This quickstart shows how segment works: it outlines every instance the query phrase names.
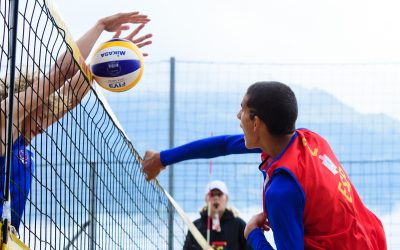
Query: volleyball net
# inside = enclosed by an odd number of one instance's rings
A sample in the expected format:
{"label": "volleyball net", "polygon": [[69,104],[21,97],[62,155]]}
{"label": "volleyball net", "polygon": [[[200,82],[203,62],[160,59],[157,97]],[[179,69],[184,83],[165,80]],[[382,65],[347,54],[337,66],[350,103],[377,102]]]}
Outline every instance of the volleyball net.
{"label": "volleyball net", "polygon": [[[159,184],[146,181],[141,171],[140,156],[108,109],[101,96],[91,85],[91,76],[65,25],[59,17],[51,1],[2,1],[0,8],[0,26],[2,30],[0,43],[1,79],[1,176],[2,215],[4,223],[10,222],[20,239],[31,249],[172,249],[183,245],[183,238],[186,230],[179,218],[171,216],[174,211]],[[9,120],[13,126],[8,130]]]}
{"label": "volleyball net", "polygon": [[[26,119],[28,123],[14,123],[15,137],[22,140],[14,149],[15,160],[25,163],[31,159],[34,167],[11,169],[11,198],[27,199],[26,204],[11,205],[11,217],[20,221],[18,232],[22,241],[32,249],[179,249],[184,243],[187,227],[175,213],[166,196],[156,183],[147,183],[141,173],[139,153],[151,148],[161,150],[169,147],[171,141],[176,145],[212,135],[242,133],[235,117],[246,89],[253,82],[263,80],[278,80],[291,85],[299,101],[299,114],[298,127],[305,127],[317,132],[327,138],[366,205],[381,218],[386,230],[389,248],[400,248],[399,211],[400,204],[399,181],[400,147],[399,143],[400,127],[399,98],[393,93],[399,93],[400,63],[361,64],[265,64],[176,61],[146,62],[146,72],[135,90],[117,94],[105,93],[111,109],[90,83],[90,74],[77,53],[65,27],[52,13],[51,6],[40,0],[20,1],[17,14],[16,61],[15,67],[10,63],[11,23],[11,1],[2,1],[0,7],[0,25],[3,29],[0,42],[0,86],[2,90],[1,129],[1,191],[5,185],[6,171],[7,126],[9,106],[4,103],[11,86],[12,75],[17,76],[14,84],[21,88],[31,78],[46,79],[40,88],[29,93],[16,91],[14,112]],[[226,181],[230,190],[229,202],[239,209],[244,220],[261,211],[260,190],[262,179],[258,170],[259,155],[221,157],[212,160],[213,171],[212,178]],[[168,175],[160,174],[160,183],[168,183],[168,178],[173,178],[173,196],[193,220],[199,217],[198,211],[204,204],[204,188],[209,180],[208,168],[211,160],[195,160],[168,167]],[[44,91],[51,92],[48,97],[36,97],[35,101],[47,104],[41,107],[23,105]],[[50,126],[31,139],[28,135],[38,129],[35,124],[43,121]],[[174,98],[175,110],[170,109],[172,94]],[[175,92],[171,93],[171,79],[175,79],[174,86]],[[76,71],[78,76],[73,81],[70,74]],[[49,74],[56,69],[60,74]],[[23,148],[24,143],[32,155]],[[1,192],[3,200],[7,193]],[[175,112],[172,121],[170,112]],[[24,212],[18,209],[24,205]]]}

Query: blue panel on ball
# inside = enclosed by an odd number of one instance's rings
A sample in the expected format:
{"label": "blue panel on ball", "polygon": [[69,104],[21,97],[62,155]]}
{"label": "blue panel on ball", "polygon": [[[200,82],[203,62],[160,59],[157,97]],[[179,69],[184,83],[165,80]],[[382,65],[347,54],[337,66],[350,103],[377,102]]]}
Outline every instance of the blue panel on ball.
{"label": "blue panel on ball", "polygon": [[115,77],[131,73],[139,69],[140,67],[140,61],[138,60],[122,60],[118,61],[111,61],[92,65],[92,73],[97,76],[102,77]]}

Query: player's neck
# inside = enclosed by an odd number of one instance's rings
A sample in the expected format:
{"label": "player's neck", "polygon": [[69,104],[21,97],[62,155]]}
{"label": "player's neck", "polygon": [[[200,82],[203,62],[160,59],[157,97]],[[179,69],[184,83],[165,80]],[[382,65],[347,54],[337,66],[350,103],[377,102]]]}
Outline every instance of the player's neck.
{"label": "player's neck", "polygon": [[270,157],[275,158],[286,148],[290,141],[293,136],[294,132],[290,134],[282,136],[276,136],[269,134],[265,135],[264,146],[260,148],[270,156]]}

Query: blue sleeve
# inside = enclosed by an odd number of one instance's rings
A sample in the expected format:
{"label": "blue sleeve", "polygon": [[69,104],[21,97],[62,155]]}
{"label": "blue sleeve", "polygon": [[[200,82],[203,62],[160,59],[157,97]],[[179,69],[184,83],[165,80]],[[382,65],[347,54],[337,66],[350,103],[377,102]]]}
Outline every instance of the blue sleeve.
{"label": "blue sleeve", "polygon": [[288,249],[293,250],[300,249],[304,249],[304,234],[303,215],[305,204],[305,197],[304,192],[297,180],[291,173],[289,170],[281,169],[274,173],[271,183],[265,195],[266,205],[266,209],[270,225],[274,233],[274,238],[276,246],[278,250],[284,250]]}
{"label": "blue sleeve", "polygon": [[239,135],[230,135],[216,136],[194,141],[181,146],[166,150],[160,152],[161,163],[165,166],[169,165],[186,160],[193,159],[210,158],[232,154],[255,153],[261,153],[261,149],[246,149],[244,139],[243,133]]}

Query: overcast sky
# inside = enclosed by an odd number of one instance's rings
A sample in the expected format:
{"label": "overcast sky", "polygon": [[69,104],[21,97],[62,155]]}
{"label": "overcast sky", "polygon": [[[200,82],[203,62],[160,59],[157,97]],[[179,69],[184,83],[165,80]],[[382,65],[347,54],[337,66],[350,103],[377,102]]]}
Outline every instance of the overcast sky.
{"label": "overcast sky", "polygon": [[[55,0],[61,15],[69,27],[74,39],[78,38],[100,18],[119,12],[125,12],[136,10],[148,15],[151,21],[141,34],[153,33],[153,45],[142,50],[150,54],[147,60],[167,60],[173,55],[179,60],[230,62],[343,63],[361,62],[365,63],[400,62],[400,16],[398,12],[400,8],[400,0],[218,0],[134,0]],[[317,83],[313,85],[308,81],[309,87],[317,87],[326,90],[358,111],[368,113],[385,113],[400,119],[400,109],[396,108],[400,87],[396,82],[398,77],[395,69],[389,67],[390,71],[386,74],[371,72],[371,76],[355,74],[350,79],[350,83],[355,91],[345,91],[338,85],[325,81],[326,87],[321,85],[321,79],[316,78]],[[358,89],[369,88],[362,79],[363,77],[372,84],[371,92],[355,95]],[[99,39],[99,43],[110,39],[112,34],[104,35]],[[328,75],[334,83],[336,78],[341,82],[340,75]]]}
{"label": "overcast sky", "polygon": [[[101,17],[115,13],[136,10],[148,15],[152,20],[145,30],[154,34],[153,45],[147,49],[152,60],[167,59],[172,56],[185,60],[246,61],[257,62],[400,62],[400,37],[399,32],[400,17],[398,13],[400,1],[396,0],[260,0],[167,0],[142,0],[138,1],[116,0],[55,0],[62,16],[68,25],[75,39],[81,35]],[[99,40],[105,40],[110,37],[105,36]]]}

